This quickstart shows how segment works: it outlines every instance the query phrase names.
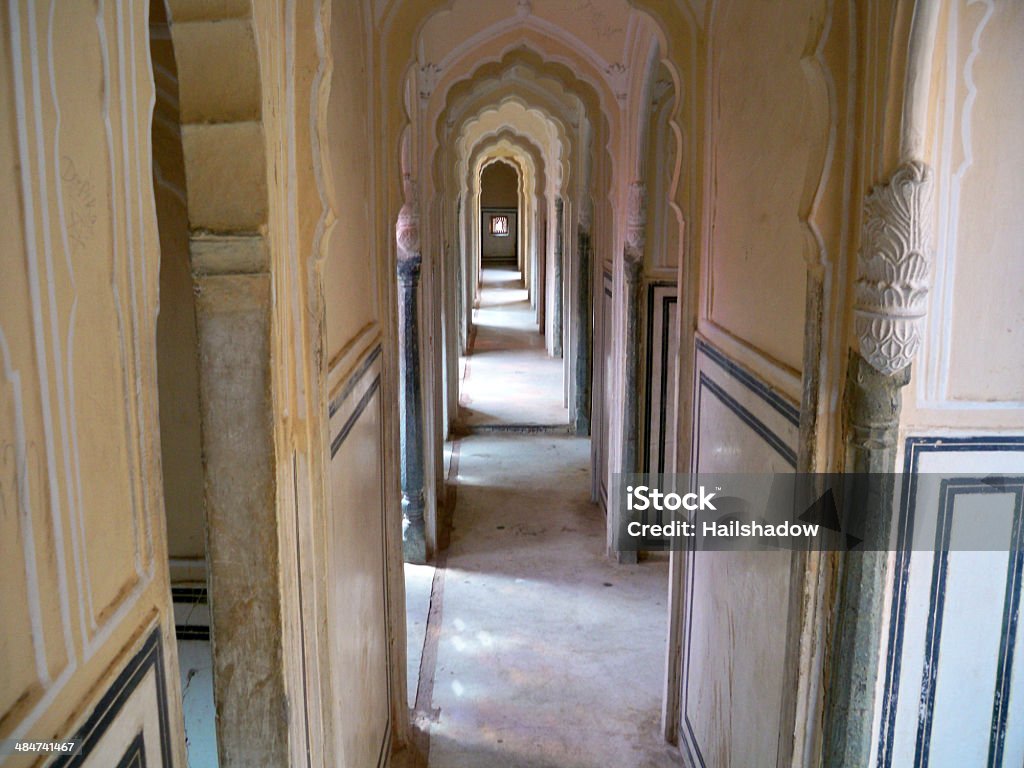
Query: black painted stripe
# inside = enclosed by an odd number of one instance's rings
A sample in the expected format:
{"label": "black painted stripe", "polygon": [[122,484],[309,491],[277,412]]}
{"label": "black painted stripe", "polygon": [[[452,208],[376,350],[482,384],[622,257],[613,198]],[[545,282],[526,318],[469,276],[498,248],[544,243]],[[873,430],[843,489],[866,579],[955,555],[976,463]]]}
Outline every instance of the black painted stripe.
{"label": "black painted stripe", "polygon": [[382,345],[378,344],[369,354],[359,366],[349,375],[348,379],[339,392],[330,402],[328,412],[329,418],[333,417],[345,399],[359,382],[375,361],[382,353]]}
{"label": "black painted stripe", "polygon": [[702,339],[696,339],[697,350],[702,352],[723,368],[752,391],[763,399],[775,410],[793,425],[799,426],[800,416],[799,408],[785,398],[774,389],[763,382],[754,374],[742,365],[726,356],[723,352]]}
{"label": "black painted stripe", "polygon": [[331,458],[333,458],[376,392],[378,391],[380,384],[380,376],[377,376],[361,398],[353,412],[346,421],[337,435],[333,440],[331,446]]}
{"label": "black painted stripe", "polygon": [[59,756],[53,763],[54,768],[75,767],[84,765],[88,757],[119,714],[125,703],[152,668],[156,678],[156,692],[159,723],[160,751],[163,766],[171,766],[171,751],[169,717],[167,709],[167,689],[160,627],[156,626],[146,639],[142,647],[128,663],[101,698],[83,725],[71,738],[82,743],[82,747],[76,754]]}
{"label": "black painted stripe", "polygon": [[[653,377],[655,316],[656,294],[659,288],[676,288],[676,283],[669,281],[654,281],[648,284],[647,311],[647,327],[645,345],[646,367],[644,401],[644,426],[643,453],[641,467],[644,472],[651,472],[651,444],[650,425],[654,416],[653,401]],[[669,305],[677,301],[675,294],[661,295],[661,342],[660,346],[661,366],[658,421],[659,425],[658,457],[656,467],[652,470],[658,473],[664,472],[665,437],[664,432],[667,400],[666,396],[668,345],[669,331],[668,327]]]}
{"label": "black painted stripe", "polygon": [[211,638],[210,627],[201,625],[175,625],[175,633],[177,640],[181,641],[188,640],[209,641]]}
{"label": "black painted stripe", "polygon": [[700,372],[700,384],[708,389],[748,426],[761,437],[795,469],[796,463],[796,452],[781,438],[751,412],[743,406],[721,387],[703,372]]}
{"label": "black painted stripe", "polygon": [[998,656],[995,688],[993,696],[993,708],[988,763],[988,768],[1000,768],[1003,764],[1003,756],[1010,701],[1013,665],[1021,600],[1022,582],[1024,575],[1024,478],[1013,478],[1021,484],[1016,487],[1013,531],[1011,535],[1010,552],[1004,601],[1000,645]]}
{"label": "black painted stripe", "polygon": [[664,297],[662,308],[663,315],[662,320],[662,347],[661,352],[662,358],[660,400],[660,409],[658,458],[657,471],[662,474],[666,471],[665,462],[666,444],[666,422],[668,410],[668,373],[671,361],[669,360],[670,342],[671,331],[669,326],[670,306],[678,303],[678,295]]}
{"label": "black painted stripe", "polygon": [[903,473],[905,479],[900,504],[893,595],[890,612],[889,635],[887,647],[881,718],[877,755],[877,768],[891,768],[902,665],[902,653],[911,550],[912,548],[917,489],[917,479],[920,456],[926,452],[1024,452],[1024,436],[980,436],[958,437],[934,436],[911,436],[906,439]]}
{"label": "black painted stripe", "polygon": [[[945,590],[948,571],[948,558],[956,497],[960,495],[1001,494],[1012,488],[1015,492],[1014,521],[1011,548],[1017,543],[1021,524],[1021,497],[1024,490],[1024,478],[1018,479],[1020,486],[1010,483],[995,487],[976,478],[952,478],[941,482],[939,506],[925,648],[917,738],[915,746],[915,767],[927,768],[930,758],[930,748],[945,601]],[[1019,580],[1015,575],[1011,557],[1004,600],[999,662],[997,671],[988,766],[992,768],[1000,768],[1005,730],[1010,679],[1002,673],[1006,647],[1009,641],[1009,666],[1012,667],[1012,646],[1015,638],[1008,637],[1013,604],[1019,605]],[[1005,703],[999,692],[1005,689],[1007,695]],[[1015,634],[1016,622],[1014,615],[1012,623]],[[998,752],[998,761],[993,761]]]}
{"label": "black painted stripe", "polygon": [[208,603],[208,589],[205,587],[180,587],[172,586],[171,590],[173,603],[194,605],[195,604],[204,604]]}
{"label": "black painted stripe", "polygon": [[143,731],[140,730],[129,745],[124,754],[118,763],[116,768],[146,768],[147,764],[145,750],[145,743]]}

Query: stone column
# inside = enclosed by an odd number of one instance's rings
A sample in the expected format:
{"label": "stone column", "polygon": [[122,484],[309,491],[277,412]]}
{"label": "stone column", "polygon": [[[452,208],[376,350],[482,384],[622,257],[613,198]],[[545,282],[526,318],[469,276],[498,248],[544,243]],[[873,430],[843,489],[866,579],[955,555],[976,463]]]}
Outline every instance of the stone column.
{"label": "stone column", "polygon": [[576,326],[578,330],[578,345],[575,362],[576,383],[574,429],[577,435],[589,435],[591,428],[591,391],[592,381],[591,354],[592,311],[591,304],[591,261],[589,219],[584,206],[578,231],[578,270],[579,274],[577,299]]}
{"label": "stone column", "polygon": [[876,187],[866,198],[855,295],[855,325],[861,352],[851,354],[846,390],[846,472],[870,473],[854,491],[872,515],[865,521],[864,542],[855,550],[843,554],[833,647],[826,695],[824,765],[841,767],[869,765],[875,689],[880,667],[879,658],[894,508],[893,487],[901,404],[901,389],[910,379],[910,364],[919,345],[920,325],[926,310],[927,281],[931,250],[931,174],[926,164],[909,162],[899,167],[886,185]]}
{"label": "stone column", "polygon": [[396,226],[397,249],[399,364],[400,385],[399,389],[403,531],[403,553],[406,561],[419,564],[426,563],[425,522],[423,420],[419,346],[418,292],[421,261],[419,234],[419,215],[414,183],[410,177],[405,176],[405,202],[399,214]]}
{"label": "stone column", "polygon": [[[216,704],[220,764],[224,766],[260,765],[287,766],[288,721],[284,713],[285,686],[280,573],[270,357],[271,279],[269,274],[212,273],[207,268],[196,277],[203,454],[206,476],[208,582],[213,646],[214,696]],[[193,264],[209,268],[201,254],[214,247],[225,253],[264,248],[260,237],[192,237]]]}
{"label": "stone column", "polygon": [[564,239],[563,235],[564,223],[564,206],[562,198],[558,197],[555,201],[555,229],[554,268],[553,272],[554,296],[552,311],[553,343],[553,356],[561,357],[563,353],[563,261]]}
{"label": "stone column", "polygon": [[[621,463],[620,470],[623,474],[638,472],[639,413],[640,409],[638,394],[640,373],[641,315],[646,215],[646,188],[642,181],[634,181],[630,188],[626,241],[624,252],[625,318],[625,333],[623,355],[624,379]],[[619,563],[636,563],[637,552],[618,552]]]}

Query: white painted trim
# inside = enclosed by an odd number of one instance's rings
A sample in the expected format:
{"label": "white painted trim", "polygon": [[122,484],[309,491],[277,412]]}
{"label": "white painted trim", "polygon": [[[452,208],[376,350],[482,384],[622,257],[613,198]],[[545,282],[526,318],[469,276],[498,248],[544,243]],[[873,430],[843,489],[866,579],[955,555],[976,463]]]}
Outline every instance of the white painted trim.
{"label": "white painted trim", "polygon": [[[974,79],[974,65],[981,52],[981,37],[995,10],[994,0],[969,0],[968,4],[983,3],[985,10],[971,35],[971,48],[961,70],[957,66],[960,38],[960,2],[950,2],[946,44],[946,62],[947,77],[943,96],[942,143],[938,149],[939,187],[939,215],[940,229],[937,237],[932,306],[929,312],[926,348],[922,356],[924,372],[917,387],[920,409],[975,411],[1014,411],[1024,409],[1024,401],[987,401],[952,398],[949,393],[949,376],[952,357],[952,318],[956,278],[956,266],[961,190],[964,178],[973,164],[972,113],[977,94],[977,85]],[[958,122],[960,130],[960,149],[963,154],[961,163],[953,170],[955,127]],[[958,121],[956,112],[957,94],[961,86],[961,79],[966,92]]]}

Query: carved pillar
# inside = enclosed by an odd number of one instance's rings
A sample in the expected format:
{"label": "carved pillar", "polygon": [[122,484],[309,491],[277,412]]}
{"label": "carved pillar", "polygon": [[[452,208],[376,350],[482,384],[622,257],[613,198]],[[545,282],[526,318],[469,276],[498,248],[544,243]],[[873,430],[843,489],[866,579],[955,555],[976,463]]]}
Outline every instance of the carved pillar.
{"label": "carved pillar", "polygon": [[558,197],[555,201],[555,231],[554,266],[553,274],[554,296],[552,312],[553,342],[553,356],[561,357],[563,353],[563,261],[564,239],[563,235],[564,223],[564,206],[562,198]]}
{"label": "carved pillar", "polygon": [[[623,354],[624,384],[622,393],[623,401],[622,446],[620,471],[624,474],[638,472],[639,416],[640,412],[639,399],[641,328],[641,316],[646,215],[646,188],[644,182],[634,181],[630,188],[626,240],[624,254],[625,310],[625,333]],[[618,557],[620,563],[636,563],[637,552],[619,552]]]}
{"label": "carved pillar", "polygon": [[403,530],[403,549],[405,561],[421,564],[426,562],[423,428],[423,419],[419,351],[418,293],[421,259],[419,236],[419,215],[414,183],[407,175],[404,180],[405,202],[399,214],[396,229],[398,253],[397,270],[398,285],[399,388]]}
{"label": "carved pillar", "polygon": [[580,225],[578,229],[578,270],[579,274],[577,299],[576,324],[578,331],[578,346],[575,363],[576,392],[575,399],[574,429],[577,435],[589,435],[591,427],[590,416],[591,410],[592,360],[591,335],[592,330],[591,285],[591,257],[589,212],[585,203],[580,214]]}
{"label": "carved pillar", "polygon": [[875,187],[866,198],[855,295],[855,325],[861,352],[851,354],[846,391],[846,472],[871,473],[856,490],[860,500],[870,512],[861,548],[843,555],[826,710],[824,765],[835,766],[868,766],[879,659],[889,547],[893,523],[893,484],[901,404],[900,390],[910,379],[910,365],[920,342],[920,326],[926,310],[927,282],[931,252],[932,181],[928,166],[912,160],[900,166],[886,185]]}

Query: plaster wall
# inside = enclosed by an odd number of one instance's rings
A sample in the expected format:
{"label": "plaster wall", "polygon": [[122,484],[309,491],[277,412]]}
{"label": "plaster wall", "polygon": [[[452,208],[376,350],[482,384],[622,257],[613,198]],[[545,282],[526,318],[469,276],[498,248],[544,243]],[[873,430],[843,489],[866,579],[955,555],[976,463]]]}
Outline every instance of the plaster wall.
{"label": "plaster wall", "polygon": [[[375,291],[365,289],[377,279],[378,256],[374,251],[370,180],[371,166],[365,161],[371,149],[369,93],[363,73],[366,69],[366,44],[361,26],[337,18],[336,13],[332,27],[334,60],[326,118],[331,133],[324,137],[328,144],[330,166],[325,169],[325,184],[331,209],[345,224],[332,227],[324,238],[324,280],[328,356],[332,369],[339,361],[338,356],[354,338],[357,332],[369,326],[379,327],[379,300]],[[366,282],[354,280],[350,276],[366,272]]]}
{"label": "plaster wall", "polygon": [[708,95],[709,190],[708,271],[707,320],[730,336],[793,371],[801,371],[804,333],[805,283],[805,234],[800,222],[806,175],[824,149],[829,136],[828,116],[816,113],[804,71],[804,50],[816,22],[817,2],[774,4],[718,2],[710,39],[711,90]]}
{"label": "plaster wall", "polygon": [[[282,554],[282,567],[295,569],[300,609],[284,620],[293,640],[292,655],[302,660],[302,674],[293,678],[306,715],[290,721],[291,736],[326,764],[351,766],[382,765],[405,733],[404,596],[402,586],[394,332],[394,268],[388,245],[393,233],[393,220],[383,233],[377,226],[384,219],[376,206],[372,158],[383,151],[375,138],[369,79],[372,38],[367,34],[365,6],[342,9],[332,2],[294,8],[294,60],[281,62],[294,83],[284,94],[286,109],[278,142],[284,147],[278,172],[281,210],[278,227],[283,234],[279,272],[281,326],[277,340],[282,359],[278,375],[300,421],[283,420],[277,441],[295,456],[286,474],[294,491],[282,501],[286,515],[295,515],[294,555]],[[306,374],[293,382],[288,359]]]}
{"label": "plaster wall", "polygon": [[1020,338],[1024,324],[1024,270],[1020,256],[1024,225],[1013,204],[1024,194],[1021,168],[1024,164],[1024,76],[1020,68],[1024,14],[1015,4],[998,2],[970,5],[944,2],[932,66],[928,153],[935,172],[934,229],[935,262],[931,273],[928,314],[919,362],[914,368],[904,416],[907,425],[975,428],[1024,427],[1024,386],[1019,372],[1024,368],[1024,345]]}
{"label": "plaster wall", "polygon": [[[677,453],[684,471],[786,472],[797,470],[800,456],[816,455],[814,446],[801,444],[803,423],[818,423],[819,434],[833,440],[839,426],[830,384],[818,382],[844,355],[842,237],[851,211],[846,191],[857,150],[841,142],[850,125],[848,97],[855,83],[847,51],[853,31],[846,9],[810,1],[779,4],[720,2],[708,5],[704,21],[705,57],[696,69],[699,85],[694,118],[683,117],[683,130],[697,136],[692,163],[685,140],[675,144],[682,157],[667,151],[674,130],[658,103],[651,108],[650,144],[681,163],[680,180],[672,184],[667,169],[647,181],[654,195],[646,265],[654,275],[672,262],[672,244],[677,243],[680,317],[679,403],[681,407]],[[792,595],[803,593],[814,573],[788,554],[697,553],[677,558],[673,589],[681,652],[678,721],[667,730],[678,734],[684,751],[695,765],[788,765],[813,752],[816,715],[813,694],[807,711],[796,714],[792,705],[806,685],[816,691],[814,660],[806,662],[793,649],[815,647],[814,631],[793,608]],[[813,284],[829,298],[831,315],[807,312]],[[670,96],[656,79],[652,95]],[[686,219],[685,230],[673,221],[677,213]]]}
{"label": "plaster wall", "polygon": [[[0,288],[0,442],[5,447],[0,465],[0,608],[5,616],[0,632],[4,674],[0,678],[0,738],[63,739],[81,733],[85,751],[99,763],[114,764],[130,751],[135,733],[143,732],[147,765],[183,765],[184,747],[170,599],[160,466],[157,389],[156,332],[160,264],[151,168],[148,19],[139,3],[110,3],[99,9],[87,2],[61,3],[59,13],[31,2],[8,3],[0,20],[5,55],[0,63],[0,196],[2,281]],[[99,716],[94,708],[111,690],[125,694]],[[29,766],[27,756],[10,756],[5,765]],[[101,720],[107,728],[104,740],[94,725]]]}
{"label": "plaster wall", "polygon": [[[1024,515],[1018,483],[1024,472],[1024,390],[1021,386],[1024,271],[1020,244],[1024,231],[1015,203],[1024,193],[1024,75],[1019,64],[1024,53],[1024,9],[1012,2],[972,3],[950,0],[938,6],[933,57],[920,65],[928,88],[923,145],[934,176],[934,207],[931,213],[934,248],[927,314],[910,384],[905,388],[897,468],[902,474],[904,491],[896,508],[899,533],[889,593],[889,613],[880,651],[887,664],[878,688],[874,751],[879,768],[940,757],[962,764],[987,762],[1013,764],[1024,759],[1024,722],[1016,702],[1024,689],[1024,674],[1005,664],[1006,654],[1020,648],[1020,633],[1005,618],[1020,609],[1020,593],[1013,588],[1020,563],[1013,550],[1011,526]],[[950,553],[945,563],[927,549],[941,520],[952,519],[951,540],[955,550],[963,522],[981,515],[1004,526],[1005,550]],[[985,494],[986,486],[964,488],[944,499],[926,482],[928,472],[1011,478],[1005,494]],[[955,716],[957,737],[949,730]]]}

